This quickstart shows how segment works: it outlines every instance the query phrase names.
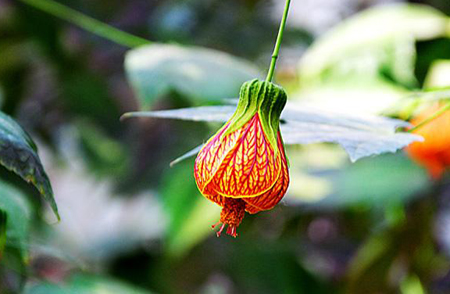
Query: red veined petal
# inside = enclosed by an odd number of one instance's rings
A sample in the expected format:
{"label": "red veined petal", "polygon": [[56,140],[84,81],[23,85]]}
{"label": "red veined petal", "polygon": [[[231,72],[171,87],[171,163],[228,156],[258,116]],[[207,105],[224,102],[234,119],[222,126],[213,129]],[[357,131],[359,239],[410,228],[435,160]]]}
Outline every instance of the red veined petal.
{"label": "red veined petal", "polygon": [[281,156],[275,156],[274,149],[267,140],[262,127],[258,114],[254,114],[256,115],[245,125],[240,130],[226,136],[231,136],[235,133],[239,135],[232,148],[228,150],[228,154],[224,158],[216,172],[205,186],[204,190],[204,194],[218,194],[227,197],[237,198],[250,197],[254,197],[264,193],[270,190],[280,176],[281,170]]}
{"label": "red veined petal", "polygon": [[282,164],[281,174],[279,178],[276,182],[272,189],[257,197],[247,198],[242,198],[246,203],[246,212],[253,214],[265,210],[269,210],[279,203],[279,202],[284,196],[286,192],[289,185],[289,175],[286,157],[283,144],[281,140],[281,136],[282,135],[278,134],[278,147],[280,151],[281,160]]}

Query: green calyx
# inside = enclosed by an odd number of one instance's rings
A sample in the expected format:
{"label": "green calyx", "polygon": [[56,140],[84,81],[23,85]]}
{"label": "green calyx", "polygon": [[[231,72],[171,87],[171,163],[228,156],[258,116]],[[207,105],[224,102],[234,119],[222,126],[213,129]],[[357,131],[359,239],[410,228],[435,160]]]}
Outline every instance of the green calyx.
{"label": "green calyx", "polygon": [[284,108],[287,101],[287,94],[283,88],[270,82],[254,79],[243,84],[240,91],[240,95],[237,109],[229,121],[229,127],[224,135],[230,134],[243,126],[258,112],[262,127],[267,139],[277,153],[277,136],[279,129],[279,124],[281,112]]}

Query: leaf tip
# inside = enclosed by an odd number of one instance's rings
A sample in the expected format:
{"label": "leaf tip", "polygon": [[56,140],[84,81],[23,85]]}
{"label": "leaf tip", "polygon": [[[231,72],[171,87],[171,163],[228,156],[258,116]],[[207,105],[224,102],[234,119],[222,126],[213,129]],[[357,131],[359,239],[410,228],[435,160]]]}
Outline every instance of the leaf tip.
{"label": "leaf tip", "polygon": [[123,122],[127,119],[133,117],[132,113],[130,112],[126,113],[123,113],[125,114],[121,115],[119,120],[121,121],[119,122]]}
{"label": "leaf tip", "polygon": [[51,202],[50,205],[51,209],[53,213],[56,218],[56,220],[55,224],[59,223],[61,220],[61,219],[58,208],[56,204],[56,202]]}
{"label": "leaf tip", "polygon": [[169,167],[172,168],[180,162],[184,160],[185,159],[187,158],[184,157],[180,157],[174,160],[169,163]]}

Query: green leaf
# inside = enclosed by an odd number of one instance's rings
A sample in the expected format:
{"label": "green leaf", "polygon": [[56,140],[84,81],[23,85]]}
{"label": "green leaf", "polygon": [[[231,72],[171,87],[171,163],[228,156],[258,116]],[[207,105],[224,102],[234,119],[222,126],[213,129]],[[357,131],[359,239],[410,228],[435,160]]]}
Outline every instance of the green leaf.
{"label": "green leaf", "polygon": [[144,290],[135,287],[108,277],[104,277],[85,274],[75,274],[68,279],[63,285],[55,284],[49,282],[29,283],[26,287],[23,293],[26,294],[104,294],[108,293],[123,294],[150,294],[151,292]]}
{"label": "green leaf", "polygon": [[300,86],[296,92],[291,94],[292,98],[337,110],[347,111],[353,113],[371,113],[376,114],[389,112],[391,108],[403,97],[409,94],[409,90],[418,88],[419,84],[415,74],[416,58],[417,60],[416,42],[446,36],[450,19],[439,11],[427,6],[411,4],[396,4],[379,6],[365,11],[343,22],[317,40],[307,51],[300,61],[299,66]]}
{"label": "green leaf", "polygon": [[[23,193],[7,183],[0,180],[0,211],[3,211],[2,220],[6,221],[4,213],[7,217],[6,228],[6,247],[18,248],[21,255],[21,259],[25,262],[28,258],[28,240],[30,228],[31,214],[31,208],[27,198]],[[3,231],[3,225],[1,231]],[[5,259],[9,259],[6,256]]]}
{"label": "green leaf", "polygon": [[198,153],[204,145],[199,145],[201,146],[198,146],[189,151],[170,162],[170,166],[172,167],[182,161],[198,154]]}
{"label": "green leaf", "polygon": [[365,11],[343,22],[313,44],[308,50],[300,62],[300,75],[305,85],[322,80],[330,75],[339,76],[339,74],[352,75],[356,74],[373,75],[387,74],[396,81],[407,86],[414,86],[414,79],[413,72],[415,55],[414,44],[415,40],[426,40],[446,36],[449,19],[439,11],[427,6],[410,4],[396,4],[376,7]]}
{"label": "green leaf", "polygon": [[[285,145],[289,145],[319,143],[323,142],[336,143],[342,146],[350,156],[351,161],[355,161],[361,158],[386,152],[395,152],[415,141],[422,141],[422,137],[412,134],[403,132],[396,132],[397,127],[406,127],[410,125],[404,121],[370,115],[351,115],[288,103],[281,116],[282,122],[280,126]],[[151,117],[213,122],[226,122],[235,111],[235,106],[228,105],[224,106],[214,106],[146,112],[127,113],[123,117]],[[189,155],[195,155],[195,149],[180,157],[184,159]]]}
{"label": "green leaf", "polygon": [[349,156],[351,161],[354,162],[362,158],[389,152],[393,153],[415,141],[423,141],[422,137],[403,132],[395,132],[398,127],[406,127],[408,123],[401,121],[379,116],[361,115],[351,115],[305,107],[298,108],[292,107],[284,112],[281,117],[285,122],[281,127],[281,131],[286,145],[320,143],[324,142],[331,143],[336,143],[342,146]]}
{"label": "green leaf", "polygon": [[[322,191],[315,186],[309,188],[301,182],[295,183],[290,187],[290,192],[289,199],[304,202],[309,202],[307,205],[311,207],[334,209],[343,207],[365,205],[372,207],[380,207],[396,205],[400,203],[404,203],[412,199],[417,193],[426,189],[429,185],[428,177],[425,170],[419,167],[406,157],[392,154],[387,154],[373,158],[368,158],[351,165],[346,168],[327,173],[327,176],[320,178],[325,195],[309,195],[308,189],[315,189],[319,192]],[[292,177],[296,177],[296,170],[297,162],[291,159],[292,169],[293,170]],[[318,199],[315,201],[308,201],[308,199]]]}
{"label": "green leaf", "polygon": [[415,275],[410,275],[402,282],[401,287],[401,293],[404,294],[424,294],[426,293],[422,284],[419,278]]}
{"label": "green leaf", "polygon": [[174,91],[190,99],[196,104],[208,101],[218,101],[222,99],[236,97],[243,82],[260,76],[258,70],[248,62],[219,51],[196,47],[186,47],[171,45],[154,44],[129,51],[126,56],[125,65],[126,71],[132,86],[139,99],[141,109],[150,109],[155,101],[170,92]]}
{"label": "green leaf", "polygon": [[192,165],[186,162],[176,166],[167,173],[163,182],[162,195],[165,208],[169,217],[169,223],[167,231],[167,250],[170,255],[175,256],[180,256],[186,253],[194,246],[213,233],[211,226],[219,220],[220,214],[220,207],[201,196],[196,186],[193,175]]}
{"label": "green leaf", "polygon": [[37,153],[37,147],[31,138],[22,128],[22,127],[9,116],[1,112],[0,113],[0,164],[18,175],[27,182],[31,182],[40,193],[49,203],[59,221],[60,218],[56,203],[54,199],[52,188],[48,177]]}

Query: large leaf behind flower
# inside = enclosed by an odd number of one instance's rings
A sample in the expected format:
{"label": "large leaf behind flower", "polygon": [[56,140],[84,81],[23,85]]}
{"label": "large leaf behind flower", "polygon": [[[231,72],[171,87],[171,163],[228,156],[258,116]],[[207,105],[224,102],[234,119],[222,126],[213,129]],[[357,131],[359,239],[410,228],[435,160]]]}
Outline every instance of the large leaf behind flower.
{"label": "large leaf behind flower", "polygon": [[[305,144],[325,142],[339,144],[346,150],[352,161],[369,156],[389,152],[394,152],[406,146],[415,141],[422,141],[421,137],[413,134],[395,131],[400,127],[407,127],[409,123],[399,120],[376,116],[356,116],[307,107],[300,107],[289,103],[281,116],[282,121],[281,131],[285,144]],[[211,106],[148,112],[141,112],[125,114],[125,117],[139,116],[213,122],[226,122],[234,112],[236,106]],[[196,155],[195,150],[188,155]]]}
{"label": "large leaf behind flower", "polygon": [[31,182],[45,199],[49,202],[56,216],[59,220],[58,208],[54,199],[52,188],[50,182],[38,155],[36,146],[28,134],[22,129],[20,125],[9,116],[1,112],[0,113],[0,164],[18,175],[27,182]]}
{"label": "large leaf behind flower", "polygon": [[174,45],[154,44],[129,51],[126,56],[125,67],[130,81],[139,99],[142,109],[149,109],[155,100],[168,93],[174,91],[190,99],[195,102],[218,101],[225,98],[234,97],[239,90],[242,83],[260,75],[257,69],[248,62],[219,51],[196,47],[185,47]]}

